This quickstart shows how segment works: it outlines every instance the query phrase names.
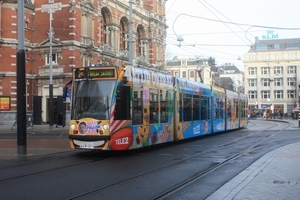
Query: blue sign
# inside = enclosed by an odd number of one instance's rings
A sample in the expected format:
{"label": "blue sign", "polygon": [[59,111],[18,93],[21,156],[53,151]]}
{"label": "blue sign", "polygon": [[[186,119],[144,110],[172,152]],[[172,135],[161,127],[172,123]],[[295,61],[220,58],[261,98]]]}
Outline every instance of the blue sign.
{"label": "blue sign", "polygon": [[265,104],[261,104],[261,108],[267,108],[267,105]]}
{"label": "blue sign", "polygon": [[265,32],[268,33],[266,35],[262,35],[262,40],[265,40],[278,39],[278,34],[272,34],[275,32],[273,30],[269,30]]}

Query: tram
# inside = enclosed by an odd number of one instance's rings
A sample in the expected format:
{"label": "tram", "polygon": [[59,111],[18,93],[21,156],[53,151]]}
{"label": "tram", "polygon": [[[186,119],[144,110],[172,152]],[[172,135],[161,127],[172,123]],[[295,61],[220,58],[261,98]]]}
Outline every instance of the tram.
{"label": "tram", "polygon": [[138,66],[100,66],[94,65],[92,66],[74,68],[73,75],[71,93],[71,115],[69,127],[69,138],[71,147],[75,149],[89,149],[112,150],[121,151],[142,148],[154,145],[173,142],[229,130],[244,128],[247,124],[247,114],[248,104],[246,95],[213,86],[209,86],[204,84],[177,77],[173,77],[169,74]]}

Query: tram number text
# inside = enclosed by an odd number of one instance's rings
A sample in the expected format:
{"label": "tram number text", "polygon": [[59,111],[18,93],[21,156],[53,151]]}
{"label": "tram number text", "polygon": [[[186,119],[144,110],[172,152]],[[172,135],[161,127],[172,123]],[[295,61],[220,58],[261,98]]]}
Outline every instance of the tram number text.
{"label": "tram number text", "polygon": [[90,149],[94,149],[94,143],[92,142],[88,142],[80,144],[80,148]]}
{"label": "tram number text", "polygon": [[115,142],[116,140],[116,145],[120,145],[129,144],[129,138],[127,137],[123,137],[125,138],[116,139]]}

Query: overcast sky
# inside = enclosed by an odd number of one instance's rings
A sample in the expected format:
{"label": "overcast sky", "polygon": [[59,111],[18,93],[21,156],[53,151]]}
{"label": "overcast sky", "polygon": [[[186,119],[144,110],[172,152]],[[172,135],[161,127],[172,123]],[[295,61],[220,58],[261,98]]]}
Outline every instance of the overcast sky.
{"label": "overcast sky", "polygon": [[[248,51],[255,40],[256,35],[260,40],[267,35],[267,30],[274,30],[273,35],[279,39],[292,38],[300,38],[300,19],[299,18],[300,0],[206,0],[168,0],[166,6],[167,26],[168,24],[166,43],[167,43],[166,54],[166,59],[169,60],[176,56],[180,58],[195,58],[195,56],[214,57],[219,65],[225,63],[233,63],[242,70],[244,65],[242,61],[244,54]],[[179,48],[179,43],[176,38],[180,36],[184,39]],[[290,30],[281,28],[298,28],[299,30]],[[259,28],[253,25],[264,26]],[[238,60],[239,56],[242,60]]]}

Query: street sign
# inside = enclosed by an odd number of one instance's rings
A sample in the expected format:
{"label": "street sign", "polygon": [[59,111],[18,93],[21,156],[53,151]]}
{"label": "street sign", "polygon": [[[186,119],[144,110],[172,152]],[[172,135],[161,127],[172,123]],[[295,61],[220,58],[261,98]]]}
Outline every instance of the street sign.
{"label": "street sign", "polygon": [[48,12],[53,12],[57,10],[61,10],[61,3],[53,3],[55,4],[50,4],[42,5],[42,12],[46,12],[50,13]]}

